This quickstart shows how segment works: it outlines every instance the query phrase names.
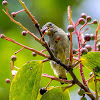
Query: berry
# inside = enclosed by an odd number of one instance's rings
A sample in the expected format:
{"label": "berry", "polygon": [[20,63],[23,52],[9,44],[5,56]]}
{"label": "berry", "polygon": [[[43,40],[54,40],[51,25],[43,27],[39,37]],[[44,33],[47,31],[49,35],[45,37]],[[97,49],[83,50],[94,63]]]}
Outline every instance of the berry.
{"label": "berry", "polygon": [[34,56],[38,55],[34,52],[32,52],[32,55]]}
{"label": "berry", "polygon": [[91,39],[91,35],[89,34],[85,34],[84,37],[85,42],[86,41],[90,41]]}
{"label": "berry", "polygon": [[94,24],[97,24],[98,22],[95,18],[93,21]]}
{"label": "berry", "polygon": [[86,19],[86,16],[88,16],[84,13],[82,13],[80,17]]}
{"label": "berry", "polygon": [[70,34],[68,32],[67,35],[70,41]]}
{"label": "berry", "polygon": [[40,89],[40,94],[42,95],[48,90],[46,89],[45,89],[44,87]]}
{"label": "berry", "polygon": [[97,46],[100,51],[100,41],[97,45]]}
{"label": "berry", "polygon": [[22,36],[25,36],[27,32],[28,31],[22,31],[21,35],[22,33]]}
{"label": "berry", "polygon": [[91,40],[95,40],[95,35],[94,34],[90,34],[91,38]]}
{"label": "berry", "polygon": [[87,54],[88,51],[87,48],[81,48],[80,51],[82,54],[83,56],[83,54]]}
{"label": "berry", "polygon": [[16,61],[16,59],[17,59],[15,55],[12,55],[11,58],[12,61]]}
{"label": "berry", "polygon": [[3,1],[2,4],[2,5],[7,6],[8,2],[7,1]]}
{"label": "berry", "polygon": [[0,34],[0,38],[4,38],[6,36],[4,34]]}
{"label": "berry", "polygon": [[92,20],[91,16],[87,16],[86,18],[87,22],[90,22]]}
{"label": "berry", "polygon": [[90,72],[89,76],[91,77],[93,74],[93,72]]}
{"label": "berry", "polygon": [[68,25],[67,29],[69,32],[73,32],[74,30],[74,26],[72,25]]}
{"label": "berry", "polygon": [[12,17],[16,17],[16,12],[13,12],[11,13]]}
{"label": "berry", "polygon": [[11,82],[10,79],[7,78],[5,81],[7,82],[5,83],[10,83]]}
{"label": "berry", "polygon": [[91,45],[85,45],[85,49],[86,47],[88,51],[91,51],[92,50]]}
{"label": "berry", "polygon": [[78,95],[83,96],[81,95],[85,94],[85,90],[83,89],[78,89]]}
{"label": "berry", "polygon": [[80,100],[87,100],[86,97],[81,97]]}
{"label": "berry", "polygon": [[85,23],[85,19],[83,18],[79,18],[79,24],[83,25]]}

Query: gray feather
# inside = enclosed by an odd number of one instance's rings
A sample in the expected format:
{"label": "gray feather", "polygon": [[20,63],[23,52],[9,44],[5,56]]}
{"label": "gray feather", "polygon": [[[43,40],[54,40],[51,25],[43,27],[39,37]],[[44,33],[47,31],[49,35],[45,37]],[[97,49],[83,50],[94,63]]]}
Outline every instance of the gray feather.
{"label": "gray feather", "polygon": [[[55,56],[56,57],[61,60],[64,64],[68,64],[69,60],[69,53],[70,55],[69,50],[69,40],[66,33],[60,28],[53,24],[54,23],[49,22],[45,24],[42,28],[42,30],[50,28],[49,29],[47,32],[47,36],[48,34],[50,48],[53,48],[54,49],[53,52]],[[53,61],[50,61],[51,66],[54,72],[59,78],[66,79],[67,78],[66,74],[66,70],[60,65]]]}

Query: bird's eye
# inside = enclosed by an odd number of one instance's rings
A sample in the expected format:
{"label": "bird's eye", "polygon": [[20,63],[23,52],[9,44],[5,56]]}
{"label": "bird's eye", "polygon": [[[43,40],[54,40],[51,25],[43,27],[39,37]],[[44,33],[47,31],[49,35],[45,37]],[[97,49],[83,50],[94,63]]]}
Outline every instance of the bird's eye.
{"label": "bird's eye", "polygon": [[46,26],[51,27],[52,27],[52,24],[51,23]]}
{"label": "bird's eye", "polygon": [[49,24],[49,26],[52,26],[52,24]]}

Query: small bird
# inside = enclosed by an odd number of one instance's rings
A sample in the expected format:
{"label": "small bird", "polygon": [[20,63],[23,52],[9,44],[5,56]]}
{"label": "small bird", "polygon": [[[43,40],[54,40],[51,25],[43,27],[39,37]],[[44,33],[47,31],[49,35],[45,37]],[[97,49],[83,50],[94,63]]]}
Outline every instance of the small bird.
{"label": "small bird", "polygon": [[[47,22],[42,28],[42,32],[45,31],[48,36],[48,44],[53,53],[55,57],[61,60],[64,64],[68,64],[69,62],[69,53],[70,55],[69,50],[69,40],[67,35],[62,29],[58,27],[54,24],[50,22]],[[55,75],[62,79],[67,79],[66,73],[66,69],[65,69],[60,65],[56,63],[57,62],[51,60],[50,63]],[[62,82],[61,84],[63,84]]]}

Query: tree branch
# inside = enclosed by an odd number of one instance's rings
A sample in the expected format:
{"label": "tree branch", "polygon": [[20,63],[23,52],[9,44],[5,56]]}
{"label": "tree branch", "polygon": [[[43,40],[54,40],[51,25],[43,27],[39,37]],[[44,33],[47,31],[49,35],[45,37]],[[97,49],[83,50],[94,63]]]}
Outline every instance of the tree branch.
{"label": "tree branch", "polygon": [[89,92],[90,94],[86,94],[92,99],[90,100],[95,100],[95,97],[93,95],[92,93],[91,95],[90,90],[79,81],[76,76],[71,69],[70,71],[69,69],[69,72],[73,79],[75,83],[87,92]]}

